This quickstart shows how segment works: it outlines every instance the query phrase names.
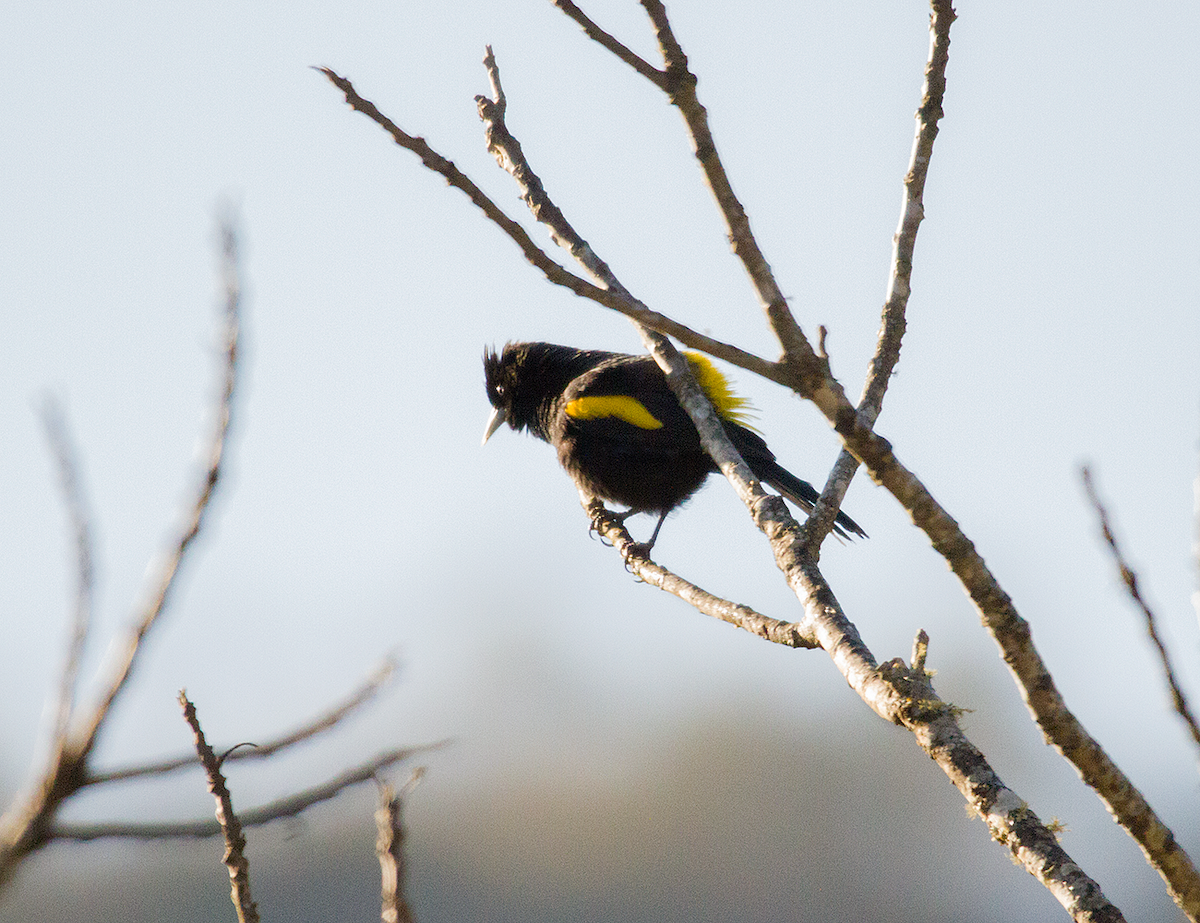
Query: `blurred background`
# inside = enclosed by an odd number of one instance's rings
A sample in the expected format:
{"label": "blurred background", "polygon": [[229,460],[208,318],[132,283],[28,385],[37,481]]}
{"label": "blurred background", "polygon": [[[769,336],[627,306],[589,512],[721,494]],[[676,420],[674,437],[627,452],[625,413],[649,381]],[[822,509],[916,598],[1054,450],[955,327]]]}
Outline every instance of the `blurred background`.
{"label": "blurred background", "polygon": [[[48,393],[63,402],[80,458],[97,538],[97,612],[84,693],[139,598],[147,564],[174,533],[199,471],[218,365],[217,217],[231,205],[240,217],[245,291],[244,364],[228,467],[206,532],[99,748],[99,767],[186,752],[190,742],[174,697],[185,686],[215,743],[266,739],[322,711],[394,652],[402,669],[381,700],[337,732],[265,765],[229,767],[236,805],[247,807],[319,781],[388,747],[447,739],[409,803],[411,898],[418,920],[970,920],[1066,918],[1047,892],[1009,859],[908,735],[870,714],[822,653],[777,649],[634,581],[588,530],[573,487],[547,446],[503,430],[483,449],[482,348],[520,338],[637,351],[629,323],[547,284],[473,207],[345,102],[312,65],[332,66],[409,132],[424,136],[529,227],[514,185],[485,152],[473,96],[487,91],[483,45],[493,44],[509,99],[508,122],[559,205],[627,286],[653,308],[769,357],[777,352],[705,188],[677,111],[546,2],[124,3],[94,5],[10,4],[3,9],[0,159],[0,803],[8,804],[46,754],[47,711],[66,639],[75,574],[66,515],[36,409]],[[1199,697],[1193,497],[1200,412],[1198,7],[1174,0],[1154,8],[962,2],[953,31],[946,110],[929,178],[904,353],[878,427],[971,536],[1023,613],[1068,702],[1195,855],[1200,846],[1197,756],[1173,714],[1137,614],[1123,595],[1080,486],[1079,465],[1090,462],[1188,689]],[[875,340],[928,43],[925,5],[673,3],[669,7],[735,188],[802,326],[827,325],[834,371],[856,396]],[[929,631],[937,686],[1005,781],[1044,818],[1063,822],[1062,844],[1133,920],[1174,921],[1178,915],[1136,848],[1038,734],[978,618],[942,562],[887,494],[860,475],[844,502],[871,540],[826,548],[826,576],[878,659],[907,656],[917,629]],[[151,921],[232,919],[218,842],[53,846],[31,860],[0,903],[0,921]],[[304,816],[249,833],[254,893],[266,920],[372,919],[379,911],[370,786]],[[733,493],[716,481],[666,524],[655,558],[711,590],[787,620],[800,610]],[[821,484],[839,444],[810,405],[734,370],[783,464]],[[66,814],[74,820],[210,818],[212,803],[197,772],[79,797]],[[593,0],[588,13],[645,57],[658,61],[649,22],[633,0]]]}

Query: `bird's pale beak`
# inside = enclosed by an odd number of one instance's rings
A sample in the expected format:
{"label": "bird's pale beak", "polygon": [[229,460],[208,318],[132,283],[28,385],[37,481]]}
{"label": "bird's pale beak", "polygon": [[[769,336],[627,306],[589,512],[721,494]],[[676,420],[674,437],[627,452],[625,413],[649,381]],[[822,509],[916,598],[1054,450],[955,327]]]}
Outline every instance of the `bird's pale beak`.
{"label": "bird's pale beak", "polygon": [[492,413],[489,418],[481,444],[485,444],[493,434],[506,420],[506,416],[503,408],[494,408]]}

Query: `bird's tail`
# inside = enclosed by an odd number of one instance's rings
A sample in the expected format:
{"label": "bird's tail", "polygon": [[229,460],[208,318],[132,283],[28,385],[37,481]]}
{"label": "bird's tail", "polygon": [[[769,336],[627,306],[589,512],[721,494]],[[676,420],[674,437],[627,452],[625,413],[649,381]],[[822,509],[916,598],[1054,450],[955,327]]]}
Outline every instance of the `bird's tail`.
{"label": "bird's tail", "polygon": [[[758,477],[776,490],[783,496],[805,512],[811,512],[819,496],[819,492],[809,483],[797,477],[773,460],[763,460],[759,459],[753,466]],[[866,538],[867,534],[857,523],[843,512],[839,511],[833,529],[835,533],[846,538],[860,537]]]}

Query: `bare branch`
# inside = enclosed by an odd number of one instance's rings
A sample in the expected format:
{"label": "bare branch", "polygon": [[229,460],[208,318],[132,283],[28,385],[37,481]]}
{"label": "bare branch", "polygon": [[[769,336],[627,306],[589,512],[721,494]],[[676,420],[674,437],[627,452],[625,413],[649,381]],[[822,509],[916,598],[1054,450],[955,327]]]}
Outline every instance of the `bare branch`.
{"label": "bare branch", "polygon": [[[1028,627],[968,539],[913,474],[897,460],[889,443],[872,431],[874,420],[858,412],[788,313],[757,247],[747,236],[750,228],[720,169],[704,111],[695,98],[695,78],[686,69],[686,61],[658,0],[641,0],[655,26],[672,81],[672,102],[679,106],[692,133],[697,152],[727,222],[737,255],[741,256],[767,307],[767,315],[785,351],[784,363],[793,374],[792,388],[815,403],[845,442],[845,446],[867,467],[872,477],[897,498],[947,561],[966,589],[1004,653],[1004,659],[1017,678],[1029,708],[1047,736],[1098,793],[1116,819],[1140,845],[1150,863],[1165,879],[1173,899],[1195,919],[1200,919],[1200,876],[1173,836],[1136,789],[1066,707],[1034,645]],[[949,40],[937,34],[950,28],[954,12],[944,0],[935,0],[930,54],[936,57]],[[804,583],[793,576],[804,572],[800,562],[789,560],[787,550],[777,548],[777,559],[797,592]]]}
{"label": "bare branch", "polygon": [[674,34],[661,0],[641,0],[653,26],[666,67],[661,71],[638,58],[641,67],[630,58],[633,54],[570,4],[553,0],[558,7],[582,25],[589,36],[607,48],[664,91],[683,116],[693,140],[694,151],[725,222],[734,253],[742,262],[784,350],[785,361],[793,361],[794,356],[803,357],[806,362],[816,357],[791,313],[770,268],[753,235],[746,212],[733,190],[719,156],[708,123],[706,110],[696,96],[697,77],[689,71],[686,56]]}
{"label": "bare branch", "polygon": [[[924,215],[923,194],[934,145],[943,111],[951,27],[956,17],[949,0],[933,0],[930,24],[930,44],[921,102],[916,114],[916,129],[909,165],[904,181],[904,196],[898,226],[894,235],[887,297],[883,307],[879,335],[858,406],[859,413],[873,425],[878,417],[887,388],[898,361],[906,323],[906,309],[911,290],[911,273],[918,229]],[[844,447],[831,471],[809,523],[809,542],[818,541],[832,529],[835,517],[859,461]],[[822,339],[818,357],[827,361]]]}
{"label": "bare branch", "polygon": [[666,89],[666,74],[647,62],[610,34],[601,28],[577,6],[569,0],[552,0],[553,4],[582,27],[587,36],[605,48],[661,89]]}
{"label": "bare branch", "polygon": [[75,544],[76,579],[76,598],[70,638],[59,685],[51,749],[57,751],[64,745],[75,703],[79,669],[90,627],[94,593],[94,567],[92,529],[77,462],[78,454],[72,443],[62,408],[53,398],[47,396],[42,408],[42,417],[47,439],[58,466],[61,489],[70,520]]}
{"label": "bare branch", "polygon": [[[607,265],[575,230],[550,198],[541,181],[528,163],[520,145],[505,124],[505,106],[496,59],[489,46],[484,61],[495,98],[476,97],[488,147],[499,163],[519,184],[523,198],[536,218],[550,227],[552,238],[571,253],[573,257],[609,291],[617,292],[628,301],[636,301]],[[697,427],[704,448],[719,466],[747,507],[762,509],[771,521],[799,530],[782,501],[766,493],[730,441],[719,418],[705,394],[696,383],[686,362],[667,338],[657,331],[635,321],[636,327],[644,343],[664,372],[668,384]]]}
{"label": "bare branch", "polygon": [[164,610],[183,561],[200,531],[220,477],[226,441],[229,432],[238,366],[238,347],[241,294],[236,231],[227,221],[222,227],[222,268],[225,302],[225,328],[222,335],[225,358],[221,388],[216,407],[216,425],[206,454],[208,461],[197,495],[181,532],[148,588],[149,596],[126,641],[115,669],[89,722],[77,730],[71,747],[80,755],[90,753],[100,728],[131,675],[142,640],[153,627]]}
{"label": "bare branch", "polygon": [[554,243],[563,248],[608,290],[617,292],[630,301],[635,300],[615,277],[608,266],[570,224],[565,216],[549,197],[540,179],[529,166],[519,142],[509,131],[505,122],[507,103],[501,83],[499,69],[492,48],[488,44],[483,61],[493,93],[492,99],[481,95],[475,97],[481,120],[485,123],[486,148],[495,158],[502,169],[511,174],[522,190],[522,197],[536,220],[546,226]]}
{"label": "bare branch", "polygon": [[[264,759],[291,746],[308,740],[334,727],[355,710],[370,701],[391,680],[396,663],[389,657],[373,673],[360,688],[356,690],[346,699],[318,717],[287,734],[251,748],[237,749],[227,754],[223,761]],[[155,763],[134,765],[92,774],[84,781],[84,785],[95,785],[164,774],[195,765],[195,756],[190,754]]]}
{"label": "bare branch", "polygon": [[[495,202],[453,163],[431,148],[423,138],[410,135],[385,115],[371,102],[360,96],[349,81],[329,68],[315,68],[322,73],[342,92],[351,108],[365,115],[385,130],[399,146],[416,154],[426,168],[442,176],[448,184],[467,195],[475,206],[481,210],[487,218],[500,227],[521,249],[527,260],[558,284],[574,287],[566,277],[571,276],[563,267],[551,259],[532,240],[521,226],[507,215]],[[574,277],[576,284],[588,285],[584,280]]]}
{"label": "bare branch", "polygon": [[1090,469],[1084,466],[1081,475],[1087,496],[1097,514],[1103,537],[1111,552],[1121,578],[1133,602],[1142,612],[1150,639],[1156,650],[1172,697],[1174,708],[1184,721],[1195,743],[1200,747],[1200,728],[1177,678],[1167,649],[1157,629],[1157,621],[1154,613],[1141,595],[1137,575],[1128,564],[1116,540],[1107,510],[1098,496]]}
{"label": "bare branch", "polygon": [[[689,69],[687,58],[674,33],[664,6],[659,0],[640,0],[653,25],[666,66],[666,91],[672,104],[680,110],[692,140],[694,152],[725,224],[734,254],[741,261],[783,352],[780,365],[788,370],[786,385],[802,396],[816,400],[818,391],[832,390],[835,401],[846,399],[841,385],[833,378],[827,357],[817,354],[797,322],[752,231],[747,213],[732,188],[709,125],[706,108],[699,101],[696,90],[697,78]],[[854,473],[854,467],[848,460],[831,476],[821,499],[827,509],[817,506],[822,517],[814,523],[810,517],[805,526],[805,539],[814,554],[831,528]]]}
{"label": "bare branch", "polygon": [[[242,827],[252,827],[299,815],[312,806],[332,799],[347,789],[372,779],[381,771],[416,754],[430,751],[444,745],[445,741],[425,746],[389,750],[369,761],[336,776],[325,783],[239,814]],[[106,838],[142,839],[207,838],[222,834],[217,821],[196,822],[59,824],[51,830],[55,840],[88,841]]]}
{"label": "bare branch", "polygon": [[21,797],[0,819],[0,890],[25,857],[45,845],[53,836],[53,821],[63,801],[83,786],[88,774],[88,762],[99,733],[120,693],[124,690],[135,666],[141,643],[164,610],[182,562],[205,521],[205,516],[220,476],[226,437],[229,429],[238,367],[238,334],[240,299],[236,237],[231,222],[222,224],[222,266],[225,322],[222,337],[224,356],[221,390],[215,403],[216,423],[208,448],[208,463],[181,534],[170,547],[147,591],[149,597],[134,620],[110,676],[91,712],[76,721],[74,716],[48,766],[27,795]]}
{"label": "bare branch", "polygon": [[925,667],[929,640],[920,632],[914,644],[913,667],[906,667],[898,658],[878,666],[811,558],[803,558],[786,573],[805,606],[806,620],[801,630],[816,637],[855,692],[880,716],[910,730],[919,744],[959,790],[971,809],[986,823],[993,838],[1008,849],[1013,858],[1050,891],[1075,920],[1108,923],[1125,920],[1118,909],[1106,899],[1099,885],[1060,847],[1053,834],[1021,798],[1006,786],[989,764],[984,754],[970,742],[957,723],[956,710],[937,696]]}
{"label": "bare branch", "polygon": [[414,918],[404,895],[405,863],[403,849],[405,834],[402,819],[403,801],[419,782],[424,772],[423,768],[417,768],[399,792],[394,791],[391,785],[384,783],[379,786],[379,804],[375,816],[378,834],[376,845],[377,856],[381,867],[381,918],[384,923],[412,923]]}
{"label": "bare branch", "polygon": [[[794,592],[804,604],[806,619],[798,628],[797,636],[814,639],[827,651],[851,686],[881,717],[910,727],[919,742],[942,767],[1014,856],[1081,920],[1112,921],[1123,919],[1094,883],[1060,850],[1052,835],[1021,800],[1000,782],[977,749],[970,744],[929,690],[919,701],[938,705],[928,722],[925,705],[917,716],[908,714],[897,679],[904,675],[881,670],[851,622],[845,616],[802,539],[802,533],[782,502],[747,479],[748,470],[731,445],[711,405],[687,375],[677,375],[678,355],[669,344],[640,327],[644,340],[668,375],[668,381],[699,430],[703,444],[749,508],[756,524],[769,538],[778,563]],[[548,198],[520,149],[507,131],[489,124],[488,145],[503,148],[497,159],[521,184],[523,196],[541,220],[555,221],[556,237],[569,242],[577,237]],[[852,421],[862,424],[840,386],[828,374],[828,362],[820,363],[802,333],[799,337],[815,365],[804,368],[794,362],[787,367],[818,379],[814,398],[848,408]],[[661,4],[643,0],[643,5],[661,12],[660,36],[669,70],[687,62],[670,33]],[[585,246],[571,249],[591,273],[611,276],[611,270]],[[505,108],[479,103],[484,121],[502,122]],[[494,92],[499,88],[499,76],[490,53],[486,59]],[[625,546],[623,552],[631,567],[644,566]],[[599,517],[597,528],[604,526],[604,517]]]}
{"label": "bare branch", "polygon": [[591,499],[583,504],[592,522],[592,527],[620,553],[629,571],[644,582],[678,597],[701,613],[721,620],[771,642],[795,648],[815,649],[821,646],[814,638],[804,633],[800,623],[782,621],[764,615],[749,607],[711,594],[652,561],[645,555],[644,547],[635,542],[625,528],[621,517],[615,516],[597,500]]}
{"label": "bare branch", "polygon": [[[858,460],[843,446],[830,472],[820,496],[814,506],[804,527],[804,543],[808,554],[819,556],[820,546],[833,529],[843,500],[858,467]],[[818,328],[819,335],[817,357],[829,368],[830,360],[827,350],[827,330],[823,325]]]}
{"label": "bare branch", "polygon": [[232,803],[232,798],[221,770],[221,761],[207,743],[194,706],[182,690],[178,697],[186,720],[193,733],[196,751],[208,779],[208,786],[216,801],[216,815],[226,846],[223,861],[228,870],[231,884],[231,899],[237,911],[239,923],[258,923],[259,917],[255,903],[252,899],[249,878],[249,863],[244,854],[246,839]]}
{"label": "bare branch", "polygon": [[786,384],[787,376],[779,366],[738,348],[695,331],[647,307],[623,290],[607,290],[571,273],[544,253],[519,224],[507,216],[483,191],[451,162],[435,151],[421,138],[408,135],[371,103],[360,96],[349,81],[327,68],[318,68],[344,95],[350,107],[362,113],[386,130],[398,145],[417,154],[427,168],[443,176],[450,185],[465,193],[478,208],[519,246],[526,259],[544,274],[548,281],[618,312],[638,323],[673,337],[685,345],[705,352],[771,380]]}
{"label": "bare branch", "polygon": [[794,362],[797,355],[810,362],[816,359],[811,346],[793,317],[782,292],[751,230],[747,213],[734,192],[718,152],[708,122],[706,108],[699,102],[696,92],[697,78],[688,68],[687,58],[674,34],[665,9],[660,0],[641,0],[653,26],[665,63],[666,82],[663,87],[671,102],[682,114],[693,141],[694,152],[725,223],[734,254],[740,259],[783,349],[785,362]]}
{"label": "bare branch", "polygon": [[1173,835],[1134,786],[1067,707],[1033,641],[1029,627],[969,539],[916,476],[899,461],[888,441],[873,431],[846,400],[832,401],[832,391],[824,391],[816,404],[873,478],[896,498],[950,566],[978,610],[984,624],[995,639],[1022,692],[1024,700],[1048,740],[1074,765],[1085,782],[1095,790],[1115,819],[1138,842],[1150,864],[1162,875],[1174,900],[1191,916],[1200,920],[1200,875]]}
{"label": "bare branch", "polygon": [[[681,364],[671,348],[643,329],[642,333],[701,434],[703,444],[737,488],[760,528],[767,534],[782,570],[806,609],[802,632],[816,638],[861,697],[880,715],[908,726],[1021,863],[1050,889],[1077,920],[1120,920],[1120,913],[1055,844],[1053,836],[1016,795],[999,784],[980,754],[962,737],[948,708],[921,689],[919,697],[902,694],[904,682],[917,682],[909,671],[887,664],[880,668],[838,606],[812,555],[806,554],[796,525],[777,498],[758,494],[749,486],[707,400],[692,400],[698,391],[687,374],[676,374]],[[1028,640],[1028,629],[968,541],[915,477],[900,465],[887,441],[872,431],[874,420],[861,417],[796,323],[750,231],[748,219],[730,187],[708,129],[706,112],[695,97],[695,81],[659,0],[641,0],[653,22],[666,63],[667,87],[672,103],[680,107],[693,138],[697,156],[725,218],[735,252],[743,262],[785,353],[783,362],[753,366],[743,360],[731,362],[791,387],[817,405],[849,448],[899,500],[945,556],[984,615],[1011,663],[1032,652],[1032,657],[1012,666],[1016,673],[1034,672],[1043,685],[1027,688],[1027,698],[1051,696],[1062,703]],[[624,301],[610,305],[611,293],[589,291],[582,287],[572,289],[643,321]],[[518,149],[510,145],[502,162],[521,181],[512,152]],[[665,324],[654,323],[652,329],[669,332],[687,344],[701,347]],[[586,249],[573,248],[586,267],[593,272],[596,265]],[[503,116],[481,107],[483,117],[498,120]],[[1161,830],[1147,828],[1153,841]],[[1072,744],[1058,743],[1067,753]]]}
{"label": "bare branch", "polygon": [[916,114],[916,129],[907,173],[904,179],[904,196],[898,225],[894,235],[887,296],[882,313],[880,334],[859,405],[859,412],[873,422],[877,417],[891,377],[898,362],[905,325],[906,306],[911,293],[911,274],[918,230],[924,215],[923,193],[943,110],[950,41],[950,28],[956,17],[949,0],[933,0],[930,22],[930,44],[921,102]]}
{"label": "bare branch", "polygon": [[898,721],[913,732],[918,743],[940,766],[987,827],[994,840],[1008,849],[1013,859],[1039,880],[1078,923],[1117,923],[1125,919],[1118,908],[1109,902],[1100,888],[1061,847],[1054,834],[1016,793],[1007,787],[989,765],[984,755],[963,734],[955,716],[956,709],[937,698],[925,667],[929,639],[922,630],[914,641],[913,667],[907,668],[898,660],[880,665],[879,676],[902,693],[902,699],[894,704]]}

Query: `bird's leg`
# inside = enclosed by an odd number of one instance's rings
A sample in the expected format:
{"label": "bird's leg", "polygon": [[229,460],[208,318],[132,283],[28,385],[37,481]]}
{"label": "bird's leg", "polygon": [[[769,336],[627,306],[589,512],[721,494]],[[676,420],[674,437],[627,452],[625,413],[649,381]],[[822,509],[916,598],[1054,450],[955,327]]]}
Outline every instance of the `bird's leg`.
{"label": "bird's leg", "polygon": [[648,542],[643,544],[639,542],[639,548],[647,553],[653,548],[660,530],[668,515],[669,511],[664,511],[660,516],[658,521]]}

